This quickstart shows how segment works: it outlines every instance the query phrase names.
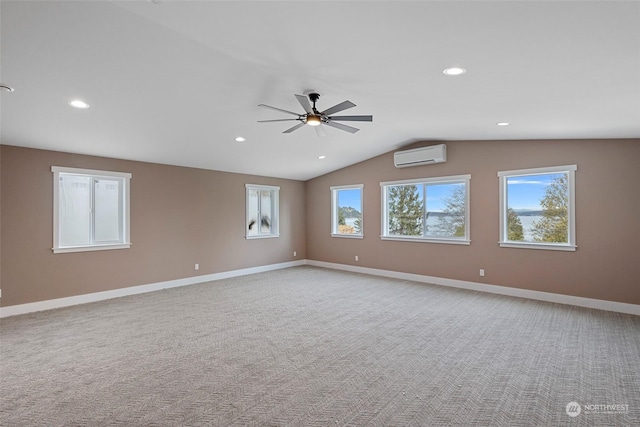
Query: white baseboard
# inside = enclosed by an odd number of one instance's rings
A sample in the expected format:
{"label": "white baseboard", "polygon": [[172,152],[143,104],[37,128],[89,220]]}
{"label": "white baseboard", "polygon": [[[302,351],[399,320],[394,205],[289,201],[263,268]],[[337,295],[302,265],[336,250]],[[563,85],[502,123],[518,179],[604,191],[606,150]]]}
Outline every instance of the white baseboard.
{"label": "white baseboard", "polygon": [[292,267],[304,265],[308,265],[399,279],[472,290],[557,303],[636,315],[640,315],[640,305],[537,291],[466,281],[363,267],[311,260],[299,260],[288,262],[268,265],[186,278],[82,295],[10,306],[0,308],[0,318],[81,304],[183,286]]}
{"label": "white baseboard", "polygon": [[40,311],[93,302],[137,294],[213,281],[228,278],[264,272],[291,267],[299,266],[305,264],[304,260],[293,261],[281,263],[204,275],[144,285],[130,287],[74,296],[17,305],[9,306],[0,308],[0,318]]}
{"label": "white baseboard", "polygon": [[361,273],[439,285],[497,294],[543,301],[590,308],[636,315],[640,315],[640,305],[588,298],[552,293],[516,288],[466,281],[443,278],[385,270],[341,264],[310,260],[306,260],[305,264],[308,265]]}

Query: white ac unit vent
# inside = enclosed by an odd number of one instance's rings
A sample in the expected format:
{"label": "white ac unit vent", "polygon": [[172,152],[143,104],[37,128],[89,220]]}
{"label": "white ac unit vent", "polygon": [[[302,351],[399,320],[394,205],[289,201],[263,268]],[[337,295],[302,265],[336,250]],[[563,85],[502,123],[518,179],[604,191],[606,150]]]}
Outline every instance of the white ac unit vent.
{"label": "white ac unit vent", "polygon": [[423,165],[446,162],[446,144],[440,144],[436,145],[396,152],[394,154],[394,163],[395,167],[399,168]]}

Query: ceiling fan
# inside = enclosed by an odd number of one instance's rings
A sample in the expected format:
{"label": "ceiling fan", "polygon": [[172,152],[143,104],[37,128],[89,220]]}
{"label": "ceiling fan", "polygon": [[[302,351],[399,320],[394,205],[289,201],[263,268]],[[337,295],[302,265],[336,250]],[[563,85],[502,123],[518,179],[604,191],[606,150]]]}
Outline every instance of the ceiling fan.
{"label": "ceiling fan", "polygon": [[357,106],[348,100],[320,112],[316,108],[316,102],[320,97],[319,93],[311,92],[307,97],[303,95],[294,95],[306,113],[301,114],[263,104],[257,105],[296,116],[298,118],[285,119],[265,120],[257,121],[261,122],[300,121],[300,123],[284,131],[283,133],[290,133],[300,128],[305,125],[314,126],[318,135],[321,136],[327,135],[325,131],[320,125],[325,125],[339,129],[351,133],[356,133],[360,129],[340,123],[335,123],[338,121],[357,121],[372,122],[373,118],[372,115],[332,116],[332,114]]}

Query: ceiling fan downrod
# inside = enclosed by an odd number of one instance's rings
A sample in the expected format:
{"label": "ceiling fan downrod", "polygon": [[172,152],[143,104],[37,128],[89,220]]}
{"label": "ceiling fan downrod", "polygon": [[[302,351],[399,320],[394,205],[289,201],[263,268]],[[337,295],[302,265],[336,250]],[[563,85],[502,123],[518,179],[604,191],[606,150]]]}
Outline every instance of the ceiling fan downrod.
{"label": "ceiling fan downrod", "polygon": [[316,93],[311,93],[308,95],[313,105],[312,110],[313,108],[314,113],[319,114],[316,109],[316,101],[320,98],[320,94]]}
{"label": "ceiling fan downrod", "polygon": [[312,104],[312,108],[313,114],[307,114],[305,124],[312,126],[317,126],[324,122],[322,114],[316,109],[316,102],[321,96],[317,93],[310,93],[308,96],[313,105]]}

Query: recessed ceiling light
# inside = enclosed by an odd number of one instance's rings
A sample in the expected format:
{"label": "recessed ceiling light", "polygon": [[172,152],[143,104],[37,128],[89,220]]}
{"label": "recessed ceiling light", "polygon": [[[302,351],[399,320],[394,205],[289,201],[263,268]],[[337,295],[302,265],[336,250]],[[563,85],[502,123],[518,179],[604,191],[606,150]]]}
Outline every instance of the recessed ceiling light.
{"label": "recessed ceiling light", "polygon": [[13,92],[14,90],[13,88],[9,86],[4,84],[0,84],[0,91]]}
{"label": "recessed ceiling light", "polygon": [[508,122],[499,122],[495,124],[498,126],[508,126],[511,124]]}
{"label": "recessed ceiling light", "polygon": [[235,138],[235,141],[238,142],[242,142],[246,141],[246,138],[242,137],[243,136],[239,136]]}
{"label": "recessed ceiling light", "polygon": [[326,155],[321,155],[317,157],[319,158],[317,159],[320,159],[321,160],[326,158]]}
{"label": "recessed ceiling light", "polygon": [[85,109],[89,108],[89,104],[85,103],[84,101],[78,100],[72,100],[69,104],[74,107],[77,108],[81,109]]}
{"label": "recessed ceiling light", "polygon": [[450,76],[455,76],[460,75],[466,73],[467,70],[463,68],[459,67],[451,67],[443,70],[443,74]]}

